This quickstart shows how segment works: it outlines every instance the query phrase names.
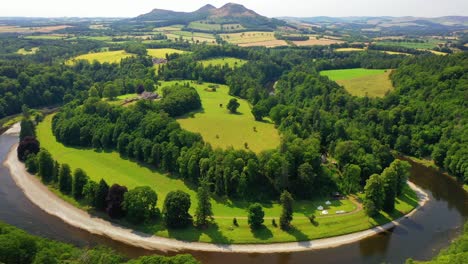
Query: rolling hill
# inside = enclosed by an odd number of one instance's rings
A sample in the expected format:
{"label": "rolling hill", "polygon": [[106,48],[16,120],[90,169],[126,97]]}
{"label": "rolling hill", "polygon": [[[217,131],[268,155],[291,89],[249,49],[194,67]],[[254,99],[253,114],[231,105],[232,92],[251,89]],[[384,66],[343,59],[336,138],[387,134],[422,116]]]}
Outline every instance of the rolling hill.
{"label": "rolling hill", "polygon": [[[236,24],[241,25],[243,30],[247,29],[252,30],[273,30],[280,26],[286,25],[285,21],[280,20],[263,16],[239,4],[229,3],[221,7],[217,8],[211,5],[206,5],[195,11],[191,12],[180,12],[168,10],[154,9],[150,12],[131,19],[132,22],[141,23],[154,23],[155,26],[164,26],[176,24],[182,24],[187,26],[192,22],[210,25],[229,25]],[[197,31],[206,31],[202,28],[198,29],[194,28]],[[221,26],[219,31],[223,31]]]}

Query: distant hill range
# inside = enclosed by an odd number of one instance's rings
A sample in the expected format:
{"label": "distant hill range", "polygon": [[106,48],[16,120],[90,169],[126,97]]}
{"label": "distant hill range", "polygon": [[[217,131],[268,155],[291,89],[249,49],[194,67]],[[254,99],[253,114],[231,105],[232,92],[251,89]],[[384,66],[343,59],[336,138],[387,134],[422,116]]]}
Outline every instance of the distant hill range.
{"label": "distant hill range", "polygon": [[221,7],[217,8],[211,5],[206,5],[195,11],[191,12],[180,12],[168,10],[156,9],[132,19],[130,20],[137,23],[145,22],[146,23],[153,23],[159,26],[165,26],[177,24],[187,25],[192,22],[199,22],[209,24],[219,24],[223,25],[228,24],[240,24],[244,29],[261,30],[275,30],[276,28],[287,24],[285,21],[277,19],[265,17],[239,4],[229,3]]}
{"label": "distant hill range", "polygon": [[412,31],[420,33],[438,32],[436,31],[444,32],[458,30],[468,30],[468,16],[450,16],[430,18],[422,17],[413,17],[409,16],[403,17],[391,17],[387,16],[379,17],[335,17],[319,16],[317,17],[304,17],[300,18],[294,17],[282,17],[279,19],[293,23],[304,23],[322,26],[336,25],[341,27],[348,28],[360,29],[364,31],[381,31],[399,33],[397,32],[403,31],[407,33]]}

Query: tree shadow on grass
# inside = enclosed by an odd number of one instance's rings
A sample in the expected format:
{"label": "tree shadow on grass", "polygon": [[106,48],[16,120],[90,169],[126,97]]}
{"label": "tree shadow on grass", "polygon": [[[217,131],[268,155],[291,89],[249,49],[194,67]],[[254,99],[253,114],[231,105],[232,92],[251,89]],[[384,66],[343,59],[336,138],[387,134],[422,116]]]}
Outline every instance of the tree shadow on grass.
{"label": "tree shadow on grass", "polygon": [[261,225],[260,227],[253,229],[255,228],[251,228],[251,231],[255,238],[262,240],[266,240],[272,238],[273,236],[273,234],[270,229],[268,229],[265,225]]}
{"label": "tree shadow on grass", "polygon": [[292,226],[287,230],[286,231],[287,233],[295,237],[296,241],[301,241],[301,246],[307,247],[310,246],[310,243],[308,242],[309,238],[307,235],[295,227],[293,226]]}
{"label": "tree shadow on grass", "polygon": [[211,241],[215,242],[213,243],[224,244],[228,244],[232,243],[232,240],[228,238],[222,233],[218,224],[214,223],[210,223],[208,227],[205,230],[201,229],[202,232],[211,238]]}

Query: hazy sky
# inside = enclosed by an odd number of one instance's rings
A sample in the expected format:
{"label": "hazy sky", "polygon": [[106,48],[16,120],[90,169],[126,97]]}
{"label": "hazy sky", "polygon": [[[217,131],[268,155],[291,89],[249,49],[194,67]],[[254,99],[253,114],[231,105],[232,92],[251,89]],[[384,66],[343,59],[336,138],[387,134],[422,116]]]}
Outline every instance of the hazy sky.
{"label": "hazy sky", "polygon": [[150,11],[155,8],[183,11],[193,11],[206,4],[210,3],[218,7],[228,2],[235,2],[243,5],[259,13],[270,17],[287,16],[307,17],[314,16],[419,16],[429,17],[453,15],[468,16],[468,0],[240,0],[234,1],[212,0],[1,0],[0,7],[0,16],[19,16],[52,17],[72,16],[89,17],[133,17]]}

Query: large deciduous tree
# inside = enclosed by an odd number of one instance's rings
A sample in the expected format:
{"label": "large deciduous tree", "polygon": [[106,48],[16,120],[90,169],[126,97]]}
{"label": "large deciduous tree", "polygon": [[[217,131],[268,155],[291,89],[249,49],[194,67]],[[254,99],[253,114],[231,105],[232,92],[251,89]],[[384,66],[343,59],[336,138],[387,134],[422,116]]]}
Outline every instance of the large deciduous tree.
{"label": "large deciduous tree", "polygon": [[42,180],[47,183],[51,181],[53,177],[54,171],[54,161],[51,155],[47,150],[43,149],[41,149],[37,156],[38,169],[38,173]]}
{"label": "large deciduous tree", "polygon": [[188,211],[191,205],[190,196],[186,193],[182,191],[178,190],[179,191],[171,191],[166,197],[164,204],[163,212],[165,221],[167,226],[171,228],[180,228],[185,227],[191,223],[192,218]]}
{"label": "large deciduous tree", "polygon": [[20,142],[17,149],[17,154],[18,158],[21,162],[26,160],[28,155],[33,154],[37,154],[40,150],[40,144],[38,140],[34,137],[33,137],[27,136],[29,137],[26,137],[21,141]]}
{"label": "large deciduous tree", "polygon": [[123,207],[124,197],[125,193],[129,191],[128,190],[125,186],[122,186],[117,184],[113,184],[109,189],[106,200],[107,204],[106,211],[108,215],[112,218],[120,218],[124,216],[125,212]]}
{"label": "large deciduous tree", "polygon": [[264,221],[264,212],[262,207],[259,203],[255,203],[251,205],[250,205],[248,209],[248,223],[252,229],[257,229],[262,226],[262,225]]}
{"label": "large deciduous tree", "polygon": [[374,173],[367,181],[364,189],[365,195],[364,202],[364,206],[368,215],[373,216],[377,214],[383,205],[384,193],[383,186],[380,175]]}
{"label": "large deciduous tree", "polygon": [[99,183],[98,187],[96,191],[95,199],[95,207],[99,210],[103,211],[106,209],[107,205],[107,201],[106,201],[109,189],[109,186],[104,179],[101,179]]}
{"label": "large deciduous tree", "polygon": [[74,174],[72,186],[72,193],[75,199],[79,199],[83,198],[83,191],[84,187],[88,181],[88,177],[87,174],[81,169],[79,168],[74,171]]}
{"label": "large deciduous tree", "polygon": [[142,187],[137,187],[125,193],[124,196],[123,208],[127,213],[127,217],[131,222],[136,223],[140,223],[149,220],[155,216],[157,212],[157,206],[156,208],[157,200],[157,195],[155,191],[147,186]]}
{"label": "large deciduous tree", "polygon": [[70,194],[72,190],[72,178],[70,166],[67,164],[63,164],[60,166],[59,175],[59,188],[62,193],[66,194]]}
{"label": "large deciduous tree", "polygon": [[233,98],[231,99],[230,100],[227,105],[227,109],[231,112],[229,113],[237,113],[237,109],[239,108],[240,104],[237,99]]}

